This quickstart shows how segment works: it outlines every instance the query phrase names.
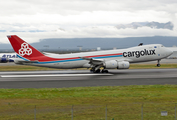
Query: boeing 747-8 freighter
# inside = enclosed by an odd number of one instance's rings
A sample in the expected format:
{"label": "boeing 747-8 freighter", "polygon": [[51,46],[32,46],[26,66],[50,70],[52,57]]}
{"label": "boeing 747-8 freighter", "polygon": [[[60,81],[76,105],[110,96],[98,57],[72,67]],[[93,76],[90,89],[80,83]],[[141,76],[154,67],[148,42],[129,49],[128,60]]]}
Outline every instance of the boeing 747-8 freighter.
{"label": "boeing 747-8 freighter", "polygon": [[[50,57],[43,54],[37,50],[29,44],[17,36],[15,35],[10,35],[8,36],[7,36],[14,50],[17,54],[17,56],[22,59],[19,59],[14,61],[16,64],[29,65],[45,67],[59,68],[62,69],[83,68],[91,68],[91,71],[95,73],[100,73],[98,72],[107,73],[109,68],[110,69],[116,69],[114,68],[121,69],[128,69],[130,65],[130,63],[153,61],[157,60],[158,62],[157,66],[161,66],[159,62],[160,60],[169,56],[172,54],[172,51],[160,44],[153,44],[134,47],[129,48],[125,49],[111,50],[100,51],[88,52],[80,53],[66,54],[54,55],[50,55]],[[103,68],[102,70],[99,68]]]}

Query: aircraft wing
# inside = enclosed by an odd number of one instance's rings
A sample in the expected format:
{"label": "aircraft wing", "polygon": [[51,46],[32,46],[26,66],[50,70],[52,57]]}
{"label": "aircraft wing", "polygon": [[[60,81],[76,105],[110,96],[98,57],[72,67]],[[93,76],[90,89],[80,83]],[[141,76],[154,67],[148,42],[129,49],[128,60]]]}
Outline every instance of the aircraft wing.
{"label": "aircraft wing", "polygon": [[[104,59],[96,59],[84,57],[79,57],[82,59],[90,61],[89,64],[94,65],[103,65],[105,61]],[[117,62],[128,61],[128,62],[132,62],[132,60],[131,59],[127,59],[126,57],[126,59],[124,58],[122,59],[116,59]]]}
{"label": "aircraft wing", "polygon": [[103,59],[96,59],[84,57],[79,57],[82,59],[90,61],[89,64],[96,65],[102,65],[105,60]]}

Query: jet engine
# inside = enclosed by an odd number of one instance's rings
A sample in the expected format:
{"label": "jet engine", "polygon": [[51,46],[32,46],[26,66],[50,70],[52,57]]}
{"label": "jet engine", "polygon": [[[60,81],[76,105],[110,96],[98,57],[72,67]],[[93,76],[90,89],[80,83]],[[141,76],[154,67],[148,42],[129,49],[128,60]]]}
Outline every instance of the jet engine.
{"label": "jet engine", "polygon": [[122,62],[118,62],[118,66],[117,69],[129,69],[130,65],[128,61],[120,61]]}
{"label": "jet engine", "polygon": [[111,61],[106,61],[104,64],[105,69],[116,69],[114,68],[121,69],[128,69],[130,65],[129,62],[125,61],[117,62],[119,61],[113,60],[109,60]]}

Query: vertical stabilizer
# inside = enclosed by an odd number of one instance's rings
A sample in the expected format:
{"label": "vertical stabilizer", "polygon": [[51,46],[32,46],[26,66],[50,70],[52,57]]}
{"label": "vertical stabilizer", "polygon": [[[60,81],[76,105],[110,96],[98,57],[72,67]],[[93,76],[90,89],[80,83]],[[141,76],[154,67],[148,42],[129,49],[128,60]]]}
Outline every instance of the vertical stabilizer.
{"label": "vertical stabilizer", "polygon": [[17,36],[15,35],[10,35],[8,36],[7,36],[15,52],[22,57],[29,59],[32,58],[44,56],[44,55],[29,44]]}

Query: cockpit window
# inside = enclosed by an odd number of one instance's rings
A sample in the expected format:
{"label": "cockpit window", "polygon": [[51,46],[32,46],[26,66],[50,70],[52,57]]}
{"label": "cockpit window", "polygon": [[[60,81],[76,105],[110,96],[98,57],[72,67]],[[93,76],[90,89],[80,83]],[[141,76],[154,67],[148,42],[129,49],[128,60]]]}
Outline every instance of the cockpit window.
{"label": "cockpit window", "polygon": [[162,44],[161,47],[164,47]]}

